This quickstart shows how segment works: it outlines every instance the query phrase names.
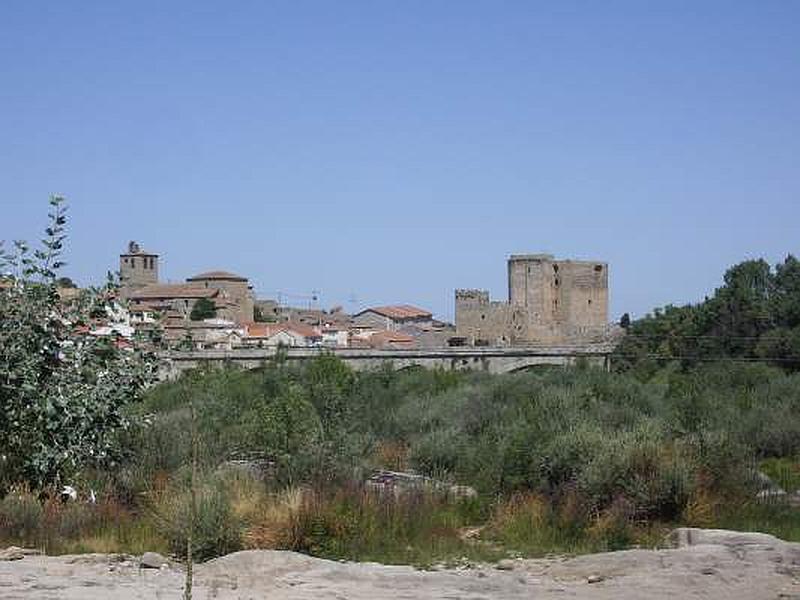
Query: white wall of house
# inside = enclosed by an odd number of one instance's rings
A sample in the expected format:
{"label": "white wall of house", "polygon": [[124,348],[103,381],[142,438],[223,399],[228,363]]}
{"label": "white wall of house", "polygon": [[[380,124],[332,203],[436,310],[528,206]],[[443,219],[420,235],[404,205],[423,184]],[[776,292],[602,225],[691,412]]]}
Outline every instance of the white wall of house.
{"label": "white wall of house", "polygon": [[333,330],[327,331],[323,330],[322,335],[322,345],[329,347],[348,347],[349,332],[345,330]]}
{"label": "white wall of house", "polygon": [[307,339],[303,336],[290,330],[281,330],[268,337],[265,345],[270,346],[276,346],[283,345],[293,347],[306,347],[310,345]]}

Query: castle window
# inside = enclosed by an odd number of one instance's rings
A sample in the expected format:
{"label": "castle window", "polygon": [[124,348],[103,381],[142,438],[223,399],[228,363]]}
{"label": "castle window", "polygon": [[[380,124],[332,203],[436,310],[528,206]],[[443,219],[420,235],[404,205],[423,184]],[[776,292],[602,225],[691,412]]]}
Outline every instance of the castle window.
{"label": "castle window", "polygon": [[588,305],[591,305],[592,304],[592,300],[590,299],[588,299]]}
{"label": "castle window", "polygon": [[482,320],[485,320],[486,315],[484,314],[482,314],[481,317]]}
{"label": "castle window", "polygon": [[557,276],[554,281],[554,284],[557,288],[560,284],[560,280]]}
{"label": "castle window", "polygon": [[135,268],[135,258],[132,257],[131,260],[131,267],[134,268]]}
{"label": "castle window", "polygon": [[596,272],[601,272],[603,268],[602,265],[595,265],[594,270]]}
{"label": "castle window", "polygon": [[558,273],[559,269],[559,266],[557,264],[553,264],[553,269],[554,273]]}

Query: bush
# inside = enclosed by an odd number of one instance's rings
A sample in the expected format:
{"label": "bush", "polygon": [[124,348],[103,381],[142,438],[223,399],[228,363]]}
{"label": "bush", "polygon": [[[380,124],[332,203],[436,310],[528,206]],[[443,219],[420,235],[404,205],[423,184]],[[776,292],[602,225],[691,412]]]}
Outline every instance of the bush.
{"label": "bush", "polygon": [[426,565],[455,556],[467,556],[476,559],[496,558],[497,551],[468,543],[460,535],[461,529],[480,517],[480,508],[474,502],[450,503],[435,495],[417,492],[398,495],[377,493],[355,484],[319,490],[293,488],[272,496],[262,516],[245,535],[250,547],[294,550],[328,558],[355,560],[376,560],[381,562]]}
{"label": "bush", "polygon": [[32,494],[21,491],[12,491],[0,501],[0,539],[11,540],[18,540],[29,544],[34,543],[39,537],[44,512],[41,502]]}
{"label": "bush", "polygon": [[40,248],[32,252],[24,242],[15,242],[13,254],[5,252],[0,241],[0,346],[0,372],[3,380],[0,393],[0,495],[15,485],[24,483],[33,489],[42,489],[66,480],[84,468],[112,463],[119,453],[118,434],[130,425],[130,415],[126,409],[140,398],[141,391],[155,376],[155,358],[139,336],[134,336],[128,349],[120,349],[111,335],[94,335],[98,322],[113,328],[123,326],[126,318],[116,301],[116,291],[112,281],[103,289],[86,290],[70,301],[62,301],[58,294],[56,278],[64,245],[66,216],[62,197],[52,197],[50,222]]}
{"label": "bush", "polygon": [[193,556],[195,560],[203,561],[242,549],[243,524],[233,512],[231,502],[224,480],[212,478],[199,484],[196,495],[196,518],[193,524],[191,517],[191,491],[185,487],[177,485],[165,491],[150,509],[152,515],[167,539],[172,552],[182,558],[186,557],[188,534],[192,533]]}

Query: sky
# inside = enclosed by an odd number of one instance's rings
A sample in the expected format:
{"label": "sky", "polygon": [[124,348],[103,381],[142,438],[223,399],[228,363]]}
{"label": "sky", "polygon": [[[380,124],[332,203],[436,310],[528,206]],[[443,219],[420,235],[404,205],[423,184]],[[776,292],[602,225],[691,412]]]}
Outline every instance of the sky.
{"label": "sky", "polygon": [[562,258],[605,260],[610,264],[610,318],[642,315],[658,306],[700,301],[720,284],[725,269],[741,260],[762,257],[774,264],[800,247],[800,1],[539,2],[527,1],[235,1],[46,2],[5,0],[0,7],[0,239],[37,239],[45,225],[49,194],[65,195],[71,207],[65,273],[82,285],[101,282],[131,239],[161,256],[162,280],[179,281],[203,270],[226,269],[249,277],[258,295],[305,306],[315,290],[323,307],[407,303],[429,308],[440,318],[453,319],[454,288],[483,288],[502,301],[507,295],[505,260],[509,254],[547,252]]}

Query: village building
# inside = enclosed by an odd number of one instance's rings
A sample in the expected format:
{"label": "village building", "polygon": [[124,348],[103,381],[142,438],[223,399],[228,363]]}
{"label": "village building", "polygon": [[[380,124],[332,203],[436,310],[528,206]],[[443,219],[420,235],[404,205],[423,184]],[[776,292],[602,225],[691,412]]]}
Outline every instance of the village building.
{"label": "village building", "polygon": [[322,342],[323,347],[336,348],[348,347],[349,344],[350,334],[349,330],[345,327],[340,327],[333,325],[326,325],[321,328]]}
{"label": "village building", "polygon": [[426,327],[432,325],[432,312],[409,305],[393,305],[367,308],[353,315],[353,327],[361,329],[368,329],[397,331],[406,326]]}
{"label": "village building", "polygon": [[218,290],[224,293],[224,297],[232,302],[236,307],[233,319],[238,322],[248,322],[254,319],[254,299],[252,287],[249,283],[248,279],[239,275],[225,271],[218,270],[203,273],[190,277],[186,280],[188,284],[211,290]]}
{"label": "village building", "polygon": [[320,347],[323,343],[323,333],[317,329],[300,323],[249,323],[244,326],[244,335],[241,345],[249,347],[276,347],[280,346],[293,347]]}
{"label": "village building", "polygon": [[278,325],[273,329],[271,334],[267,339],[266,346],[311,347],[316,347],[321,346],[323,338],[322,334],[314,328],[298,323],[283,323]]}
{"label": "village building", "polygon": [[185,283],[160,283],[159,278],[159,254],[144,251],[136,242],[129,242],[127,252],[120,254],[120,296],[128,301],[134,320],[143,323],[156,319],[157,315],[163,318],[189,320],[196,303],[203,298],[215,304],[216,317],[238,323],[253,321],[254,313],[254,297],[247,278],[225,271],[210,271],[188,278]]}
{"label": "village building", "polygon": [[383,330],[372,333],[368,338],[369,347],[376,349],[413,349],[417,346],[415,338],[407,334],[397,331]]}
{"label": "village building", "polygon": [[232,321],[224,319],[209,319],[201,321],[187,321],[183,319],[167,318],[162,324],[164,339],[169,346],[190,350],[219,349],[229,350],[241,346],[245,335],[243,328]]}

